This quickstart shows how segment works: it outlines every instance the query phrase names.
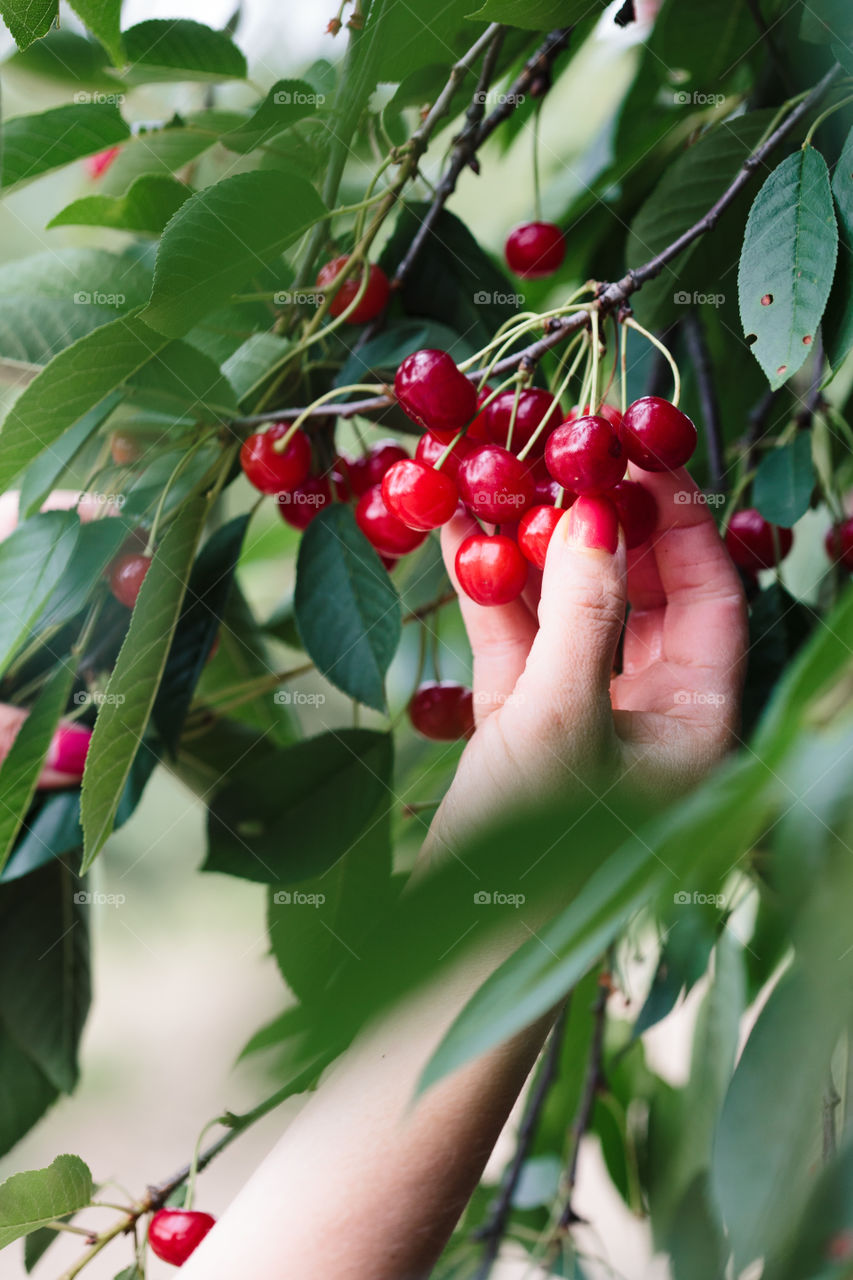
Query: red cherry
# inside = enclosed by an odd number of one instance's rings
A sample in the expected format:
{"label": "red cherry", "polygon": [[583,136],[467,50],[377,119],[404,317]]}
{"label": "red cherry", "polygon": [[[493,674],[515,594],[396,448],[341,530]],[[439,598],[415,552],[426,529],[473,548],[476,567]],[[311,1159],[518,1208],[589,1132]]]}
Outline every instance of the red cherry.
{"label": "red cherry", "polygon": [[526,465],[513,454],[496,444],[487,444],[476,447],[461,461],[457,474],[457,483],[460,496],[472,513],[495,524],[513,522],[534,502],[535,488],[532,475]]}
{"label": "red cherry", "polygon": [[564,510],[551,506],[544,505],[533,507],[523,516],[518,528],[518,544],[525,557],[540,569],[544,568],[548,545],[555,528],[564,514]]}
{"label": "red cherry", "polygon": [[[772,525],[755,509],[750,508],[736,512],[730,520],[725,537],[726,548],[735,564],[744,569],[753,572],[763,568],[771,568],[787,556],[793,544],[793,533],[790,529]],[[778,552],[775,546],[778,538]]]}
{"label": "red cherry", "polygon": [[525,586],[529,565],[515,542],[504,535],[488,535],[478,532],[464,540],[456,553],[455,570],[460,586],[471,599],[482,605],[502,605],[516,599]]}
{"label": "red cherry", "polygon": [[332,483],[328,474],[323,476],[309,477],[293,491],[277,494],[276,501],[279,511],[286,523],[297,529],[304,530],[321,510],[333,501]]}
{"label": "red cherry", "polygon": [[292,437],[283,452],[277,452],[274,447],[276,441],[281,440],[291,429],[292,423],[274,423],[268,430],[250,435],[241,447],[240,458],[241,466],[251,484],[262,493],[275,494],[293,490],[305,480],[309,472],[311,461],[311,446],[307,435],[299,429]]}
{"label": "red cherry", "polygon": [[620,523],[624,529],[627,549],[631,549],[647,541],[652,535],[657,525],[658,512],[656,500],[651,492],[641,483],[628,480],[623,480],[605,495],[611,499],[616,508]]}
{"label": "red cherry", "polygon": [[[534,448],[540,454],[544,449],[548,431],[558,425],[562,417],[558,404],[549,392],[536,388],[521,391],[519,396],[517,413],[513,427],[510,447],[515,453],[528,443],[545,416],[553,409],[546,425]],[[514,390],[507,390],[496,397],[485,412],[487,433],[492,440],[505,447],[509,430],[515,398]]]}
{"label": "red cherry", "polygon": [[[622,425],[623,417],[619,409],[607,403],[602,403],[597,411],[597,415],[606,419],[618,431]],[[580,406],[577,405],[572,408],[567,416],[567,420],[573,420],[581,416],[589,416],[592,411],[591,407],[588,403],[581,414]]]}
{"label": "red cherry", "polygon": [[[447,449],[447,445],[428,431],[419,440],[415,453],[415,458],[426,465],[434,467]],[[455,480],[461,460],[471,452],[472,447],[467,434],[458,440],[442,464],[442,469],[451,479]]]}
{"label": "red cherry", "polygon": [[610,423],[602,417],[596,415],[580,417],[563,423],[548,438],[545,455],[547,467],[552,476],[564,487],[576,494],[595,493],[611,488],[621,480],[625,471],[625,458],[619,437]]}
{"label": "red cherry", "polygon": [[[367,284],[357,307],[345,318],[347,324],[363,324],[374,318],[384,310],[390,296],[390,284],[384,271],[376,264],[370,263]],[[357,268],[353,275],[347,278],[337,290],[329,308],[331,315],[337,317],[347,309],[359,293],[363,277],[363,268]],[[316,278],[316,285],[321,290],[327,290],[350,258],[347,254],[328,261],[320,270]]]}
{"label": "red cherry", "polygon": [[653,472],[672,470],[684,465],[694,452],[697,441],[697,431],[691,419],[668,401],[660,397],[648,396],[631,403],[623,418],[620,434],[627,458],[641,469]]}
{"label": "red cherry", "polygon": [[470,736],[474,729],[473,696],[471,689],[454,682],[427,682],[420,685],[409,703],[408,712],[412,725],[423,737],[438,741],[453,741]]}
{"label": "red cherry", "polygon": [[488,410],[482,411],[482,407],[493,393],[493,388],[487,385],[478,393],[477,404],[478,412],[469,425],[466,432],[466,438],[472,441],[477,440],[488,440],[487,424]]}
{"label": "red cherry", "polygon": [[538,221],[521,224],[511,230],[505,243],[505,257],[510,270],[519,277],[527,279],[546,277],[557,271],[565,258],[566,242],[561,229],[552,223]]}
{"label": "red cherry", "polygon": [[382,497],[388,510],[411,529],[428,531],[445,523],[453,516],[459,501],[457,489],[451,478],[442,471],[438,471],[418,461],[409,459],[395,463],[386,473],[381,486]]}
{"label": "red cherry", "polygon": [[394,388],[397,399],[407,416],[424,428],[437,434],[450,433],[450,438],[467,425],[475,415],[477,404],[477,393],[473,384],[460,372],[452,358],[447,352],[433,349],[424,349],[412,353],[403,360],[396,372]]}
{"label": "red cherry", "polygon": [[91,178],[97,180],[109,169],[121,150],[121,146],[114,146],[87,157],[85,166]]}
{"label": "red cherry", "polygon": [[841,523],[830,528],[827,532],[825,539],[825,546],[828,557],[833,562],[839,562],[848,570],[853,571],[853,517],[849,517]]}
{"label": "red cherry", "polygon": [[381,485],[376,484],[360,497],[355,512],[357,524],[373,547],[382,555],[398,557],[412,551],[425,540],[427,532],[411,529],[388,510],[382,495]]}
{"label": "red cherry", "polygon": [[215,1218],[203,1212],[165,1208],[155,1212],[148,1227],[148,1241],[153,1253],[162,1260],[174,1266],[181,1266],[190,1256],[215,1224]]}
{"label": "red cherry", "polygon": [[151,557],[137,553],[125,553],[113,560],[109,570],[109,583],[111,592],[118,601],[129,608],[134,608],[143,581],[151,565]]}
{"label": "red cherry", "polygon": [[387,470],[397,461],[409,458],[408,452],[395,440],[385,439],[374,444],[364,456],[346,460],[345,464],[347,480],[354,496],[359,497],[374,485],[380,484]]}

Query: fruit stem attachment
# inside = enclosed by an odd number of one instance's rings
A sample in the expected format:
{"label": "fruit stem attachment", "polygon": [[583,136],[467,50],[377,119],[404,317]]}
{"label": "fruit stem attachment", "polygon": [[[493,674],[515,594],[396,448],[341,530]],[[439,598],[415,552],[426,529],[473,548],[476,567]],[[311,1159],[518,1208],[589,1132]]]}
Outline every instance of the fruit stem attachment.
{"label": "fruit stem attachment", "polygon": [[810,127],[804,139],[801,149],[804,150],[811,145],[812,139],[816,131],[824,121],[836,112],[852,102],[853,102],[853,94],[850,94],[826,109],[817,117]]}
{"label": "fruit stem attachment", "polygon": [[666,346],[656,337],[637,322],[634,318],[629,316],[622,321],[623,325],[635,330],[642,335],[657,348],[664,357],[669,365],[673,375],[674,385],[672,404],[677,407],[680,399],[681,383],[678,367],[672,355]]}
{"label": "fruit stem attachment", "polygon": [[571,366],[556,390],[552,391],[553,402],[546,412],[528,441],[518,453],[519,460],[524,461],[546,428],[551,417],[557,409],[561,409],[560,401],[584,356],[588,339],[586,333],[581,333],[567,348],[565,356],[575,347],[579,348]]}
{"label": "fruit stem attachment", "polygon": [[383,387],[379,384],[351,384],[346,386],[333,388],[316,399],[300,413],[284,436],[273,444],[273,450],[278,453],[284,452],[290,443],[296,432],[307,418],[314,415],[318,407],[340,395],[356,391],[362,391],[380,395]]}

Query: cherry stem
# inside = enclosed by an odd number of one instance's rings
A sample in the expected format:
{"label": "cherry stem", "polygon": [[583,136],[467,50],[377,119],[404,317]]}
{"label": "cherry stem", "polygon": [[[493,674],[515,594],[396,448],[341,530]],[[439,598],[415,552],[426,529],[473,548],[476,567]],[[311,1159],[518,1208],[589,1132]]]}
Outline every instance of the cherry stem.
{"label": "cherry stem", "polygon": [[540,120],[543,100],[539,99],[535,108],[532,129],[533,137],[532,141],[533,157],[534,210],[536,220],[542,221],[542,209],[539,156],[539,136]]}
{"label": "cherry stem", "polygon": [[623,417],[627,409],[627,329],[617,324],[617,341],[620,347],[620,407]]}
{"label": "cherry stem", "polygon": [[[598,381],[600,350],[599,327],[600,319],[598,310],[593,310],[591,318],[592,332],[591,384],[590,393],[588,401],[591,412],[595,414],[598,408]],[[584,413],[584,406],[581,406],[581,413]]]}
{"label": "cherry stem", "polygon": [[681,383],[678,367],[668,348],[654,335],[629,316],[623,320],[623,324],[641,334],[660,351],[669,365],[673,375],[674,385],[672,404],[677,407],[680,399]]}
{"label": "cherry stem", "polygon": [[520,379],[516,384],[513,405],[507,430],[505,446],[507,452],[511,450],[513,436],[518,410],[522,388]]}
{"label": "cherry stem", "polygon": [[351,384],[347,386],[333,388],[316,399],[308,406],[300,412],[285,435],[275,442],[272,447],[275,452],[282,453],[286,450],[292,439],[307,418],[316,415],[318,408],[338,396],[356,391],[367,391],[377,393],[381,392],[381,384]]}
{"label": "cherry stem", "polygon": [[560,401],[568,387],[585,353],[587,338],[586,334],[581,334],[567,349],[566,356],[576,345],[579,349],[571,366],[556,390],[552,391],[553,401],[528,441],[519,452],[518,457],[520,461],[524,461],[547,426],[551,417],[557,409],[561,409]]}

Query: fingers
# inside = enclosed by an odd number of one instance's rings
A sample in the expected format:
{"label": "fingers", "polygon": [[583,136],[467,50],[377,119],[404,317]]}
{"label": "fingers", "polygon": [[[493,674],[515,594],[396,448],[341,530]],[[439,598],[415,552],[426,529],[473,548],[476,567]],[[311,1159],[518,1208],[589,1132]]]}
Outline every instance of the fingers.
{"label": "fingers", "polygon": [[524,668],[536,631],[535,619],[522,598],[506,605],[491,607],[478,605],[461,590],[456,577],[454,565],[457,550],[463,540],[481,528],[470,516],[457,515],[441,529],[441,544],[447,570],[458,596],[474,660],[474,696],[475,718],[478,723],[496,709],[505,704]]}
{"label": "fingers", "polygon": [[[82,776],[92,731],[84,726],[63,724],[58,727],[51,742],[38,785],[42,789],[57,789],[78,784]],[[25,709],[6,704],[0,704],[0,766],[5,760],[28,714]]]}

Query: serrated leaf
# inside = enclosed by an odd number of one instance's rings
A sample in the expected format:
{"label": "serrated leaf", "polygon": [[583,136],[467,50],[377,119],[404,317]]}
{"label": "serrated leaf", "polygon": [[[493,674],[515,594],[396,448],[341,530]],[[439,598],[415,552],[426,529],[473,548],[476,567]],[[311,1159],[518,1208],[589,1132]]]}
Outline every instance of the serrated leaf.
{"label": "serrated leaf", "polygon": [[[147,249],[141,251],[139,246],[132,246],[120,254],[98,249],[61,249],[40,253],[0,265],[0,296],[19,295],[73,301],[80,292],[88,294],[88,302],[74,304],[81,307],[97,306],[122,310],[131,309],[146,301],[150,293],[153,270],[153,259]],[[81,335],[75,334],[64,345]],[[94,300],[100,296],[107,295],[102,301]]]}
{"label": "serrated leaf", "polygon": [[753,487],[753,503],[770,523],[789,528],[808,510],[816,479],[812,458],[812,441],[809,431],[801,431],[790,443],[778,447],[765,454],[757,470]]}
{"label": "serrated leaf", "polygon": [[238,400],[242,402],[252,391],[258,390],[265,380],[276,367],[280,365],[292,345],[288,340],[273,333],[266,332],[253,334],[224,361],[222,369],[235,391]]}
{"label": "serrated leaf", "polygon": [[4,670],[20,645],[25,641],[47,602],[62,580],[76,545],[80,525],[75,513],[55,511],[37,515],[19,526],[0,546],[0,673]]}
{"label": "serrated leaf", "polygon": [[324,98],[306,80],[278,80],[268,92],[265,98],[243,125],[222,135],[221,142],[227,149],[241,153],[247,153],[275,136],[298,121],[314,113]]}
{"label": "serrated leaf", "polygon": [[20,50],[26,49],[32,42],[45,35],[58,15],[58,0],[4,0],[0,6],[0,13]]}
{"label": "serrated leaf", "polygon": [[93,1179],[90,1171],[82,1159],[73,1155],[59,1155],[48,1168],[15,1174],[0,1185],[0,1249],[55,1219],[88,1206],[93,1194]]}
{"label": "serrated leaf", "polygon": [[116,66],[122,65],[124,58],[120,28],[121,0],[70,0],[71,6],[91,33],[102,43]]}
{"label": "serrated leaf", "polygon": [[[467,15],[472,19],[487,22],[497,22],[529,30],[545,32],[557,28],[570,26],[588,15],[591,6],[588,0],[486,0],[483,5]],[[604,0],[596,0],[592,7],[604,8]]]}
{"label": "serrated leaf", "polygon": [[81,793],[81,817],[84,833],[84,855],[81,873],[89,867],[112,831],[118,805],[149,719],[176,626],[190,570],[207,511],[207,500],[195,499],[178,514],[157,551],[142,584],[128,630],[107,687],[105,700],[100,707],[87,758]]}
{"label": "serrated leaf", "polygon": [[121,516],[113,515],[81,524],[75,549],[63,578],[51,595],[38,620],[38,631],[68,623],[82,610],[90,598],[101,586],[103,575],[111,562],[122,549],[132,529]]}
{"label": "serrated leaf", "polygon": [[740,314],[747,341],[774,390],[800,368],[809,353],[829,295],[836,263],[838,234],[826,164],[819,152],[809,146],[784,159],[764,183],[750,210],[740,260],[738,278]]}
{"label": "serrated leaf", "polygon": [[310,183],[271,171],[258,171],[229,177],[193,195],[176,213],[163,233],[157,259],[151,300],[142,315],[147,323],[168,336],[181,337],[208,312],[226,299],[262,265],[271,261],[325,213],[323,203]]}
{"label": "serrated leaf", "polygon": [[0,357],[27,365],[44,366],[62,350],[77,340],[112,321],[123,308],[94,304],[82,305],[75,303],[72,296],[60,299],[47,297],[9,296],[0,298]]}
{"label": "serrated leaf", "polygon": [[178,117],[163,126],[139,130],[125,144],[100,181],[101,191],[105,194],[119,196],[125,193],[134,180],[145,174],[162,175],[172,174],[213,147],[217,142],[221,133],[235,127],[244,119],[238,112],[228,112],[216,108],[194,113],[186,118]]}
{"label": "serrated leaf", "polygon": [[8,754],[0,767],[0,871],[5,866],[33,796],[54,732],[66,706],[74,677],[74,666],[61,664],[49,679],[16,736]]}
{"label": "serrated leaf", "polygon": [[54,28],[23,51],[14,51],[5,64],[13,69],[64,84],[85,85],[87,89],[101,88],[108,92],[114,90],[115,80],[106,70],[107,59],[101,44],[63,26]]}
{"label": "serrated leaf", "polygon": [[2,146],[2,164],[0,185],[4,191],[81,158],[123,142],[130,136],[129,128],[116,105],[108,103],[82,103],[53,108],[39,114],[14,117],[6,121],[0,131]]}
{"label": "serrated leaf", "polygon": [[129,400],[179,417],[187,415],[204,422],[215,423],[238,417],[239,408],[233,389],[216,363],[197,349],[182,341],[172,341],[129,378],[125,386]]}
{"label": "serrated leaf", "polygon": [[127,79],[134,83],[163,79],[171,81],[182,79],[217,80],[231,78],[244,79],[247,73],[245,57],[227,34],[190,19],[149,19],[127,29],[123,34],[124,49],[127,62],[131,64]]}
{"label": "serrated leaf", "polygon": [[853,128],[848,135],[833,174],[831,186],[839,223],[839,255],[835,279],[823,323],[823,333],[828,361],[834,373],[838,371],[853,346]]}
{"label": "serrated leaf", "polygon": [[364,835],[383,800],[387,800],[392,764],[392,743],[389,735],[367,730],[341,729],[289,746],[234,772],[209,805],[208,853],[203,870],[222,872],[273,885],[296,885],[329,869]]}
{"label": "serrated leaf", "polygon": [[358,528],[349,506],[334,504],[318,514],[305,531],[300,545],[294,602],[297,625],[306,650],[322,674],[350,696],[380,711],[385,707],[384,679],[402,634],[399,596],[377,555]]}
{"label": "serrated leaf", "polygon": [[10,409],[2,426],[0,458],[0,489],[4,489],[29,463],[117,387],[166,346],[166,339],[152,330],[137,317],[120,317],[67,347],[51,360]]}
{"label": "serrated leaf", "polygon": [[177,210],[191,194],[191,189],[184,184],[166,175],[151,174],[138,177],[123,196],[91,195],[74,201],[57,214],[47,225],[48,229],[59,226],[76,225],[102,226],[115,229],[139,232],[157,236]]}

